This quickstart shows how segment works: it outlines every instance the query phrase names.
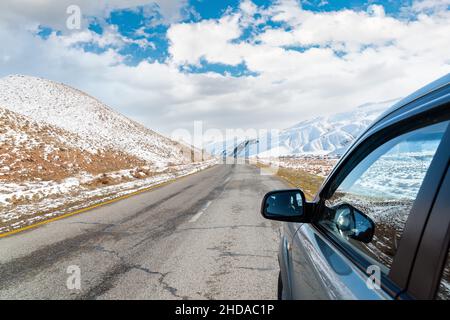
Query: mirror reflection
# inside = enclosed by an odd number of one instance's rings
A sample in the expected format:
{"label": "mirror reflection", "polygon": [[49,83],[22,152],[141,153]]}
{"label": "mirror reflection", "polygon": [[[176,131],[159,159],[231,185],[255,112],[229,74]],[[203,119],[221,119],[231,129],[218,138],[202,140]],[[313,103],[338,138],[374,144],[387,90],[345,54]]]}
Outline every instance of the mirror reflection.
{"label": "mirror reflection", "polygon": [[335,226],[337,230],[343,237],[350,238],[366,243],[368,243],[372,240],[374,232],[375,226],[373,222],[369,217],[358,210],[352,206],[348,204],[344,203],[334,208],[335,213],[334,218]]}
{"label": "mirror reflection", "polygon": [[290,217],[301,216],[303,213],[303,204],[304,200],[302,194],[297,190],[287,190],[285,191],[280,191],[271,193],[266,199],[265,208],[265,214],[268,216],[281,216]]}

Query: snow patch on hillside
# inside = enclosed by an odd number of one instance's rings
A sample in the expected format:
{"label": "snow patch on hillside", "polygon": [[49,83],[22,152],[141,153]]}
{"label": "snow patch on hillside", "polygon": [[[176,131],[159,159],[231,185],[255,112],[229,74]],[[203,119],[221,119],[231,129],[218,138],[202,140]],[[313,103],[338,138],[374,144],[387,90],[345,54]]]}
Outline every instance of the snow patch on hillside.
{"label": "snow patch on hillside", "polygon": [[190,162],[190,152],[189,148],[158,134],[136,122],[116,112],[96,99],[78,90],[66,85],[43,79],[27,76],[14,75],[0,79],[0,105],[10,110],[28,117],[40,123],[46,123],[76,134],[82,138],[77,147],[94,153],[100,150],[113,149],[124,152],[160,167],[164,167],[169,164],[181,164]]}

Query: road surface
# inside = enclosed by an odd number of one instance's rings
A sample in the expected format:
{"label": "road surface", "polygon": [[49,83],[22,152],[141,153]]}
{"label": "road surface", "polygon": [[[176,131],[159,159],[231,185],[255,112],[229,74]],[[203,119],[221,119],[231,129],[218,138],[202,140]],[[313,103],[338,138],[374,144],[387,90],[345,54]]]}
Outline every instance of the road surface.
{"label": "road surface", "polygon": [[[219,165],[159,188],[124,200],[8,237],[0,239],[0,299],[271,299],[275,299],[278,270],[277,257],[279,224],[260,217],[259,209],[262,196],[268,191],[287,186],[274,176],[260,175],[259,169],[248,165]],[[79,269],[81,288],[77,289],[76,277]]]}

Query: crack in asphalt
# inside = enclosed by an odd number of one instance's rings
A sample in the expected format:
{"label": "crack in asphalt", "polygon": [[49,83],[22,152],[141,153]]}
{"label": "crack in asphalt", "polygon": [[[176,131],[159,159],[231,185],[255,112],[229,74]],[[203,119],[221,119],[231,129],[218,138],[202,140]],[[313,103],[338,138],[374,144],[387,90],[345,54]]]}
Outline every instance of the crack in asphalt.
{"label": "crack in asphalt", "polygon": [[[218,285],[221,277],[227,275],[231,273],[230,268],[231,270],[231,261],[225,256],[220,256],[213,259],[217,262],[221,261],[219,265],[218,271],[213,273],[206,282],[208,289],[204,296],[208,299],[214,299],[220,292],[220,288],[219,290],[220,285]],[[227,241],[222,241],[220,246],[216,246],[214,250],[221,252],[228,251],[230,246],[232,245],[232,241],[226,240]]]}
{"label": "crack in asphalt", "polygon": [[205,230],[224,229],[233,229],[231,230],[242,228],[268,228],[268,229],[272,228],[271,226],[263,225],[259,224],[261,225],[239,225],[221,226],[201,227],[196,227],[180,228],[175,231],[176,232],[186,231],[191,230]]}
{"label": "crack in asphalt", "polygon": [[261,272],[264,271],[273,271],[277,269],[275,268],[271,268],[255,267],[247,267],[237,266],[239,267],[234,267],[238,269],[243,269],[248,270]]}
{"label": "crack in asphalt", "polygon": [[129,263],[126,258],[121,256],[117,251],[108,249],[101,246],[96,246],[92,249],[112,255],[121,261],[104,274],[99,282],[95,286],[90,288],[87,292],[77,297],[82,300],[92,300],[97,298],[114,288],[116,283],[122,275],[134,269],[137,270],[142,271],[151,276],[158,276],[158,282],[162,287],[162,289],[168,292],[176,298],[183,299],[188,299],[188,296],[181,296],[177,294],[178,289],[170,285],[165,279],[170,272],[163,273],[159,271],[154,271],[140,265]]}
{"label": "crack in asphalt", "polygon": [[[250,254],[244,253],[239,253],[228,251],[221,251],[219,255],[220,256],[239,257],[251,257],[262,258],[266,258],[273,259],[273,256],[265,255]],[[215,250],[216,249],[212,248],[210,249]],[[207,248],[209,249],[211,248]]]}

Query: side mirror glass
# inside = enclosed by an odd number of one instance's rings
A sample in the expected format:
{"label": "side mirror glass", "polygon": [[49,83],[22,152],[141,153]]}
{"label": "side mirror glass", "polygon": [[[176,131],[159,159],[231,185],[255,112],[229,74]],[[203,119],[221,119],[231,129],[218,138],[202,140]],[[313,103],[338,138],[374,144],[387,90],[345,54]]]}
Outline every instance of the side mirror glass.
{"label": "side mirror glass", "polygon": [[335,211],[335,220],[336,228],[343,237],[349,238],[366,243],[370,243],[373,237],[375,229],[375,225],[373,221],[366,215],[360,211],[349,204],[344,203],[332,209]]}
{"label": "side mirror glass", "polygon": [[265,218],[275,220],[284,221],[301,222],[304,215],[305,202],[305,198],[303,192],[298,189],[294,189],[290,190],[283,190],[273,191],[266,194],[263,199],[261,209],[261,213]]}

